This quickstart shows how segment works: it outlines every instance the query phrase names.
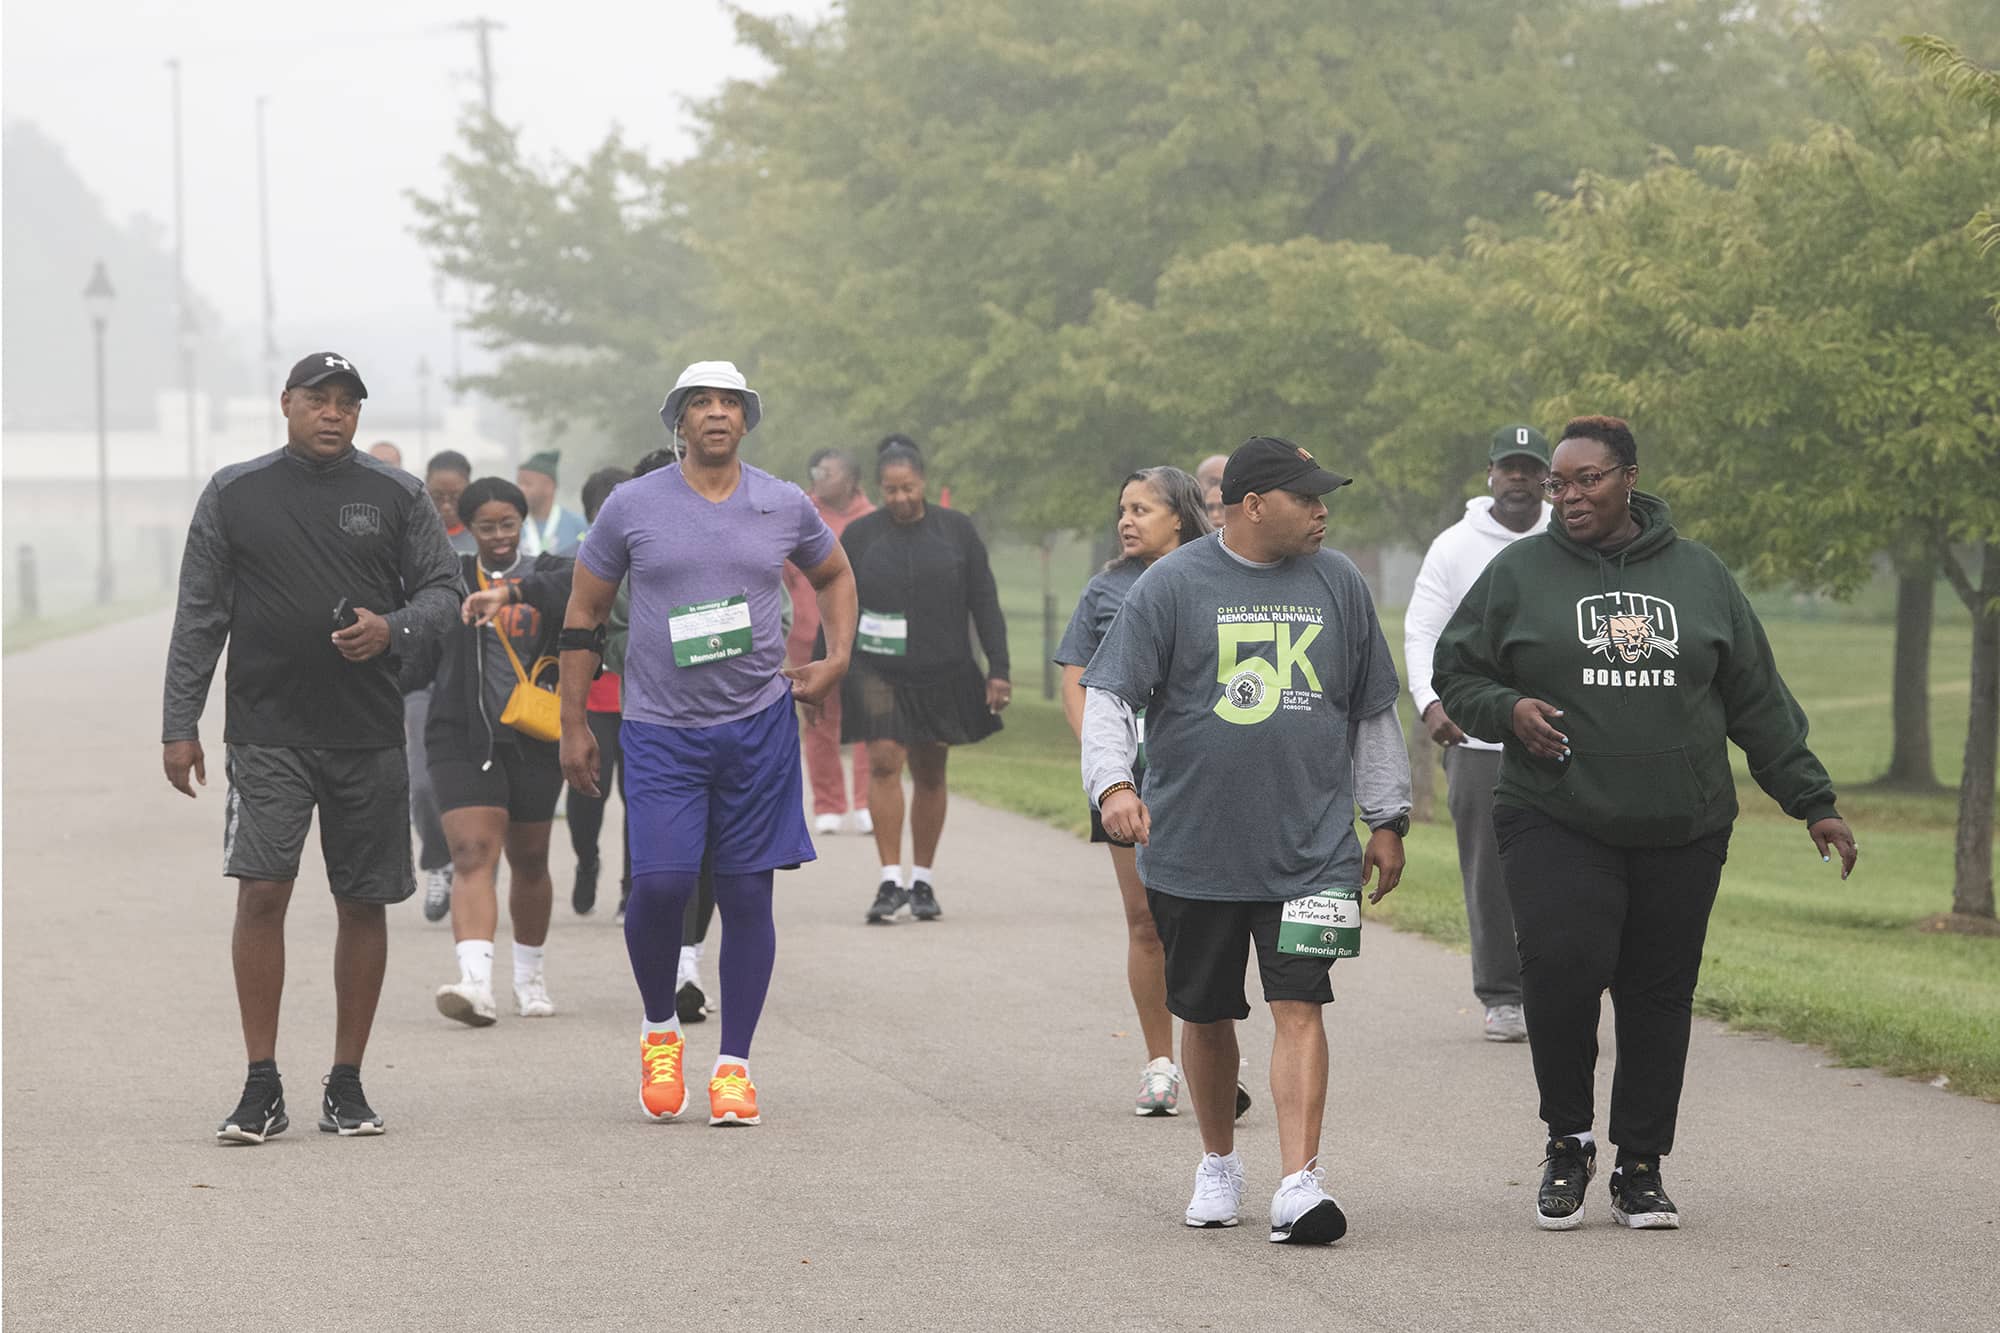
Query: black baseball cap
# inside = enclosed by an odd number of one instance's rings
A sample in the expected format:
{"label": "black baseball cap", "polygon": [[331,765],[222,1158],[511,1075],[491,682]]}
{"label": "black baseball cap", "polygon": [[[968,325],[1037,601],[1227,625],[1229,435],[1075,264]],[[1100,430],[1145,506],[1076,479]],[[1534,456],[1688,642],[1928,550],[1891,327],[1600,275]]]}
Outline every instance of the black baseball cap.
{"label": "black baseball cap", "polygon": [[1319,496],[1349,484],[1352,479],[1321,468],[1309,451],[1291,441],[1276,437],[1259,436],[1249,439],[1228,457],[1221,483],[1222,500],[1225,505],[1240,504],[1247,494],[1278,490],[1286,490],[1305,495]]}
{"label": "black baseball cap", "polygon": [[304,357],[293,366],[284,385],[285,389],[314,386],[330,378],[345,376],[352,379],[360,396],[365,399],[368,395],[365,384],[350,360],[334,352],[319,352]]}

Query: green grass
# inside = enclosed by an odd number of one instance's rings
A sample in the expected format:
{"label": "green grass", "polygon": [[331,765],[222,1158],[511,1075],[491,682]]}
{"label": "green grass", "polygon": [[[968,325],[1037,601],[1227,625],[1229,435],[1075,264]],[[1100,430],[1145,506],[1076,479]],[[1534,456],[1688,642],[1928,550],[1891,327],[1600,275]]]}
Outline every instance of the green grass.
{"label": "green grass", "polygon": [[[1800,825],[1782,815],[1752,782],[1736,754],[1743,817],[1739,820],[1708,938],[1697,1008],[1738,1028],[1769,1032],[1820,1047],[1840,1061],[1926,1079],[1945,1074],[1956,1091],[2000,1101],[2000,939],[1925,932],[1920,923],[1950,909],[1956,797],[1896,796],[1854,791],[1883,771],[1889,755],[1890,625],[1835,619],[1779,620],[1768,603],[1766,624],[1786,680],[1812,720],[1812,743],[1834,778],[1865,858],[1849,882],[1819,860]],[[1017,694],[1003,733],[953,756],[953,788],[970,797],[1080,833],[1088,828],[1074,742],[1059,706],[1039,697],[1041,573],[1038,551],[1000,546],[993,551],[1016,664]],[[1412,830],[1404,883],[1370,915],[1461,949],[1467,945],[1461,887],[1439,772],[1438,821]],[[1969,627],[1942,598],[1933,648],[1933,740],[1941,780],[1957,781],[1966,722]],[[1065,620],[1088,573],[1088,553],[1075,543],[1059,547],[1050,565],[1060,616]],[[1401,613],[1384,611],[1384,630],[1401,669]]]}
{"label": "green grass", "polygon": [[95,605],[60,615],[8,621],[0,633],[0,653],[11,654],[108,625],[160,610],[172,604],[170,594],[162,592],[150,596],[117,601],[104,605]]}

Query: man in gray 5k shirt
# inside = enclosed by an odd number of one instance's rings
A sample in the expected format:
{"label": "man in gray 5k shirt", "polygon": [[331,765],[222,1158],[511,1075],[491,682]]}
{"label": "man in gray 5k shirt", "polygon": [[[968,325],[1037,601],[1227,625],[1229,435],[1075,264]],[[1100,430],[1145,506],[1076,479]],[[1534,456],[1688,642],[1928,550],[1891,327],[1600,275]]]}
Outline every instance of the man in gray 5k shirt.
{"label": "man in gray 5k shirt", "polygon": [[[1162,557],[1140,577],[1084,675],[1083,773],[1087,792],[1112,836],[1141,844],[1138,865],[1165,949],[1169,1009],[1183,1021],[1183,1062],[1205,1149],[1185,1221],[1198,1228],[1236,1225],[1244,1178],[1233,1140],[1238,1021],[1250,1013],[1241,984],[1253,943],[1276,1029],[1271,1072],[1285,1174],[1272,1201],[1272,1241],[1327,1244],[1345,1234],[1346,1222],[1316,1163],[1328,1079],[1322,1006],[1332,1000],[1328,960],[1279,951],[1279,924],[1287,901],[1334,888],[1359,888],[1380,872],[1372,898],[1379,901],[1400,879],[1411,794],[1408,761],[1394,709],[1400,686],[1364,582],[1347,557],[1324,549],[1326,493],[1348,483],[1290,441],[1257,436],[1233,453],[1224,474],[1225,529]],[[1147,765],[1143,794],[1133,788],[1134,709],[1147,709]],[[1356,804],[1373,831],[1364,849],[1353,830]]]}

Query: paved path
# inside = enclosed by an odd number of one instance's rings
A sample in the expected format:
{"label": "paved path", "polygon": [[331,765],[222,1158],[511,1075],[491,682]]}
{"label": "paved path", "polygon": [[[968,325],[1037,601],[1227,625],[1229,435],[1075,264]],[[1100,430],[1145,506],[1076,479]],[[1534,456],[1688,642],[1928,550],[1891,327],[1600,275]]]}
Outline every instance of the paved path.
{"label": "paved path", "polygon": [[[2000,1107],[1824,1063],[1815,1052],[1697,1025],[1679,1150],[1666,1177],[1689,1225],[1678,1233],[1629,1233],[1612,1225],[1599,1181],[1580,1232],[1540,1234],[1530,1220],[1540,1143],[1525,1049],[1481,1042],[1460,955],[1374,927],[1360,961],[1338,965],[1327,1162],[1354,1229],[1331,1252],[1268,1245],[1257,1222],[1277,1172],[1267,1094],[1243,1124],[1251,1225],[1217,1233],[1178,1224],[1198,1150],[1193,1120],[1139,1121],[1126,1110],[1141,1057],[1123,989],[1121,922],[1103,853],[1032,822],[957,802],[947,831],[940,925],[864,928],[874,862],[860,839],[828,839],[820,862],[782,880],[780,971],[754,1055],[767,1123],[751,1132],[646,1123],[635,1098],[636,1000],[617,927],[559,909],[548,961],[560,1017],[472,1031],[437,1017],[429,993],[454,968],[448,929],[395,908],[389,978],[366,1073],[387,1136],[342,1142],[313,1129],[317,1081],[329,1057],[331,910],[314,870],[295,897],[282,1042],[295,1128],[261,1149],[218,1149],[210,1131],[236,1095],[243,1068],[225,946],[233,893],[220,876],[219,698],[208,719],[212,785],[192,804],[163,784],[155,741],[165,618],[154,617],[5,659],[4,1317],[10,1329],[653,1327],[720,1329],[1991,1329],[2000,1303]],[[1269,1028],[1251,1023],[1249,1083],[1262,1088]],[[693,1065],[713,1056],[714,1022],[692,1031]]]}

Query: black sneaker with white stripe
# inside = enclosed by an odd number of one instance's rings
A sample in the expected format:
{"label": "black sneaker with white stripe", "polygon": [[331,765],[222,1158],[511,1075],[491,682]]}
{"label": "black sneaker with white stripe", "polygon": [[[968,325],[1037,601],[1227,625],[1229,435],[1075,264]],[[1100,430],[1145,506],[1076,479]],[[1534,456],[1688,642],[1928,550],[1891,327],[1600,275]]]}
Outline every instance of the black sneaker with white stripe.
{"label": "black sneaker with white stripe", "polygon": [[219,1144],[258,1145],[289,1127],[280,1078],[275,1074],[256,1073],[249,1076],[239,1104],[219,1126],[216,1137]]}
{"label": "black sneaker with white stripe", "polygon": [[884,880],[880,885],[875,899],[868,909],[865,918],[868,924],[889,924],[899,911],[910,902],[909,892],[892,880]]}
{"label": "black sneaker with white stripe", "polygon": [[369,1107],[362,1089],[358,1069],[352,1066],[335,1066],[332,1072],[323,1080],[324,1090],[319,1128],[322,1132],[335,1133],[343,1137],[379,1135],[385,1132],[383,1119]]}

